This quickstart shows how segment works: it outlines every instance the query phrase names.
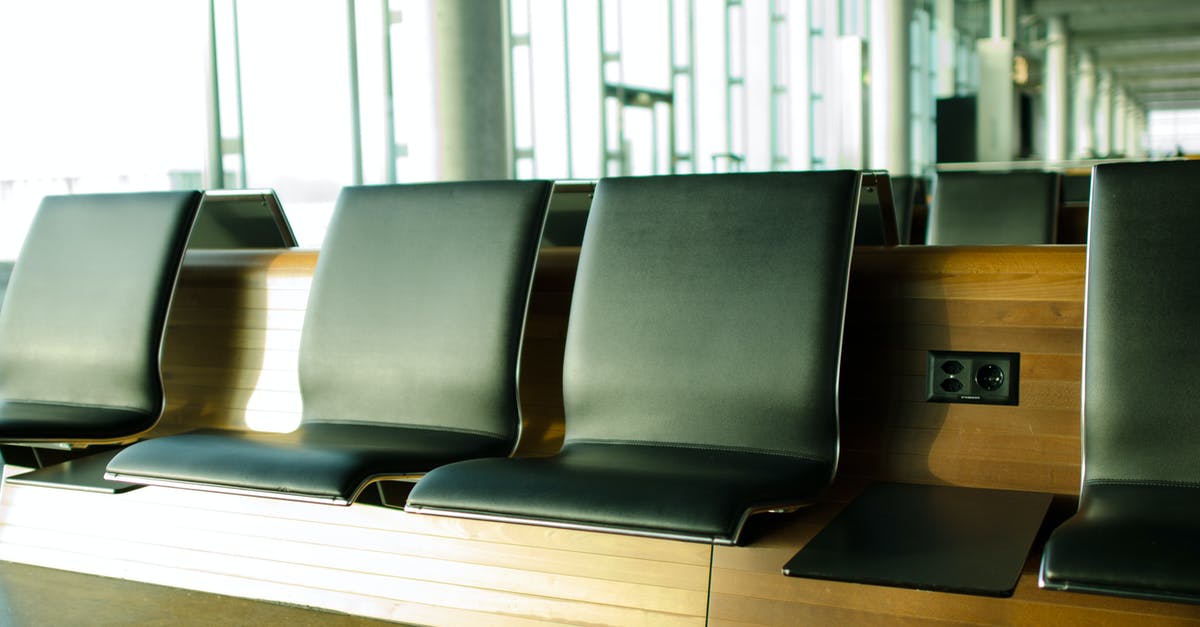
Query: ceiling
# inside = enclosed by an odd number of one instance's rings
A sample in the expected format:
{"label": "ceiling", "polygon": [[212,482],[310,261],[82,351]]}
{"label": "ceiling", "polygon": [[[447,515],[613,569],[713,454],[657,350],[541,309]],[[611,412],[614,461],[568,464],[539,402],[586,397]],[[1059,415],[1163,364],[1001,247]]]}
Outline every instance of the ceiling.
{"label": "ceiling", "polygon": [[1117,82],[1124,87],[1137,103],[1149,109],[1200,108],[1200,0],[1028,0],[1020,5],[1025,23],[1032,17],[1044,23],[1046,17],[1060,15],[1066,18],[1069,51],[1073,54],[1083,50],[1092,50],[1099,69],[1111,69]]}

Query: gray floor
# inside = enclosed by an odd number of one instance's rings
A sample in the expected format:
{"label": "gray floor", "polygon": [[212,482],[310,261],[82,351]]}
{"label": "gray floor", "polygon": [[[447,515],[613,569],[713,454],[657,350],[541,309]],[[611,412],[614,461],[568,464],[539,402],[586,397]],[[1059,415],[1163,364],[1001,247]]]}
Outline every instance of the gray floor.
{"label": "gray floor", "polygon": [[359,627],[395,625],[387,622],[308,609],[210,594],[0,561],[0,627],[32,627],[70,625],[105,626],[243,626],[286,625],[290,627]]}

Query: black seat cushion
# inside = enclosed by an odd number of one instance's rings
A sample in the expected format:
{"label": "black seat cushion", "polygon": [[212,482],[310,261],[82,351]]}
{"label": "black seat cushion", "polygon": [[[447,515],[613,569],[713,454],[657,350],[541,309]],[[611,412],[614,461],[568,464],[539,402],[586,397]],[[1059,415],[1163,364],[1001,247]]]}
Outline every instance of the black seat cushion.
{"label": "black seat cushion", "polygon": [[940,172],[934,183],[934,194],[928,220],[926,243],[934,245],[1020,245],[1051,244],[1055,242],[1059,196],[1059,174],[1047,172]]}
{"label": "black seat cushion", "polygon": [[527,520],[532,517],[544,523],[573,527],[636,531],[646,534],[723,541],[735,536],[747,514],[758,509],[794,504],[796,493],[817,493],[829,482],[829,466],[826,462],[750,452],[666,446],[570,443],[556,456],[547,458],[474,460],[442,467],[422,479],[414,490],[422,508],[497,519]]}
{"label": "black seat cushion", "polygon": [[[159,359],[166,316],[201,195],[199,191],[47,196],[38,209],[10,278],[0,313],[0,400],[15,404],[10,412],[0,412],[0,441],[90,443],[131,439],[152,426],[164,408]],[[50,405],[62,405],[62,412],[48,411]],[[43,420],[41,434],[34,422]],[[96,408],[88,418],[86,408]]]}
{"label": "black seat cushion", "polygon": [[118,408],[95,405],[69,405],[58,403],[46,403],[11,401],[0,401],[0,423],[6,440],[16,442],[30,442],[45,441],[64,442],[87,441],[102,442],[114,440],[145,431],[153,426],[158,418],[158,413],[128,408]]}
{"label": "black seat cushion", "polygon": [[189,484],[215,490],[277,494],[342,504],[352,501],[369,479],[406,478],[446,463],[467,458],[507,455],[513,444],[506,438],[454,431],[365,424],[306,423],[294,432],[283,434],[203,430],[152,440],[154,446],[132,446],[109,464],[108,472],[127,477],[150,477],[157,484]]}
{"label": "black seat cushion", "polygon": [[749,509],[809,503],[833,477],[838,447],[837,382],[849,263],[861,176],[858,172],[836,171],[602,179],[597,186],[577,269],[564,361],[565,446],[560,457],[536,463],[518,460],[446,466],[432,471],[410,493],[407,509],[489,515],[555,525],[602,526],[618,531],[734,543]]}
{"label": "black seat cushion", "polygon": [[1048,543],[1043,557],[1042,580],[1064,590],[1106,593],[1195,602],[1200,599],[1200,578],[1197,567],[1200,562],[1200,486],[1180,486],[1137,484],[1092,484],[1087,486],[1078,513],[1057,529]]}

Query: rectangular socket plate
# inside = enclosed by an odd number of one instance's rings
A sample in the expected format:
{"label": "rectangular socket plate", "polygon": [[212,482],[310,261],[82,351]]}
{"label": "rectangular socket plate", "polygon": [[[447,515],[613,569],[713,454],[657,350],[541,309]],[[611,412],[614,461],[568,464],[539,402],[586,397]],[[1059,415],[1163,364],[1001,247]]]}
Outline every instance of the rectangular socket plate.
{"label": "rectangular socket plate", "polygon": [[1019,375],[1019,353],[994,352],[928,351],[927,364],[926,401],[937,402],[1018,405]]}

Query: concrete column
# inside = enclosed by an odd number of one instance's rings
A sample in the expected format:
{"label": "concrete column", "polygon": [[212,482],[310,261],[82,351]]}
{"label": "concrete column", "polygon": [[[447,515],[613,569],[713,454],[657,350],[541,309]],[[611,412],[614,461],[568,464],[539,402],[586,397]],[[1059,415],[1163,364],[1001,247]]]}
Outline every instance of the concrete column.
{"label": "concrete column", "polygon": [[1149,156],[1150,150],[1148,131],[1148,111],[1142,107],[1138,112],[1136,128],[1138,141],[1137,151],[1137,155],[1142,158]]}
{"label": "concrete column", "polygon": [[509,27],[505,0],[431,0],[436,76],[437,128],[440,141],[438,176],[445,180],[503,179],[512,177],[512,108],[509,87],[510,66]]}
{"label": "concrete column", "polygon": [[990,0],[989,22],[990,30],[990,37],[993,39],[1004,39],[1004,27],[1005,17],[1004,13],[1005,5],[1005,0]]}
{"label": "concrete column", "polygon": [[1125,89],[1114,84],[1111,123],[1112,151],[1114,155],[1125,155],[1127,151],[1126,139],[1128,104]]}
{"label": "concrete column", "polygon": [[954,22],[955,16],[955,0],[937,0],[934,7],[935,43],[937,50],[937,61],[935,85],[935,93],[938,98],[952,97],[956,95],[956,83],[957,33]]}
{"label": "concrete column", "polygon": [[1097,155],[1103,157],[1110,156],[1113,152],[1112,131],[1113,76],[1111,70],[1101,70],[1098,75],[1094,112],[1093,128],[1095,133],[1095,147]]}
{"label": "concrete column", "polygon": [[1050,161],[1061,161],[1067,159],[1068,65],[1068,46],[1066,20],[1061,16],[1052,16],[1047,19],[1047,41],[1043,84],[1044,116],[1046,127],[1046,143],[1044,158]]}
{"label": "concrete column", "polygon": [[1016,138],[1014,92],[1012,77],[1013,51],[1013,41],[1003,38],[997,39],[982,39],[977,42],[980,73],[980,85],[977,98],[976,129],[977,159],[981,161],[1011,161],[1015,155]]}
{"label": "concrete column", "polygon": [[911,0],[870,0],[870,113],[869,168],[884,169],[895,175],[911,174],[910,47],[909,26],[912,7]]}
{"label": "concrete column", "polygon": [[825,94],[829,107],[826,153],[828,166],[832,168],[862,169],[866,164],[869,151],[870,120],[865,109],[867,98],[863,78],[867,60],[866,46],[860,36],[839,36],[834,40],[832,48],[832,79]]}
{"label": "concrete column", "polygon": [[1093,156],[1095,150],[1094,111],[1096,96],[1096,72],[1093,54],[1089,51],[1084,51],[1079,54],[1075,77],[1075,84],[1072,96],[1072,105],[1074,120],[1072,138],[1071,158],[1084,159]]}
{"label": "concrete column", "polygon": [[1133,99],[1127,94],[1126,96],[1129,112],[1126,118],[1125,142],[1126,148],[1125,155],[1131,157],[1138,157],[1143,156],[1142,141],[1140,130],[1140,126],[1141,110]]}

